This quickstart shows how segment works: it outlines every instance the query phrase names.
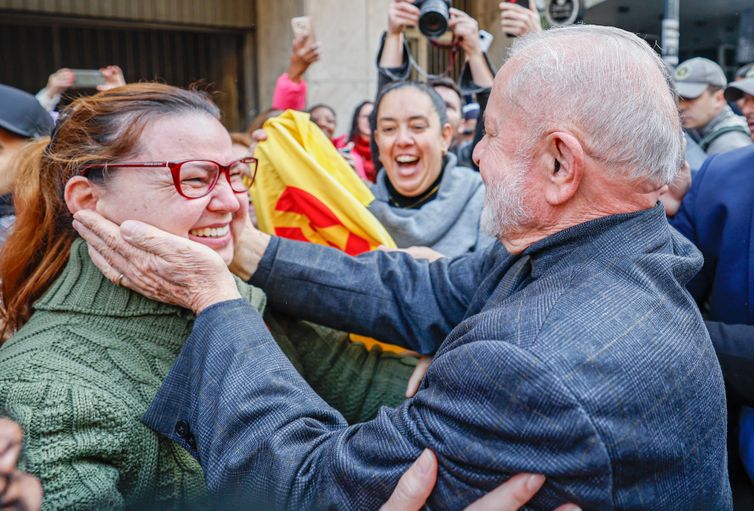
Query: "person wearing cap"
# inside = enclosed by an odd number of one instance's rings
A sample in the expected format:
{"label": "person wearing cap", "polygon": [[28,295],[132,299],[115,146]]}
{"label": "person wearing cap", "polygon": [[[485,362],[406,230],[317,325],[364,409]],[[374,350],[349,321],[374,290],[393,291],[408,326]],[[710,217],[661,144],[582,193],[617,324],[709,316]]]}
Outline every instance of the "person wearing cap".
{"label": "person wearing cap", "polygon": [[474,102],[463,106],[462,110],[463,118],[459,132],[459,137],[462,144],[472,143],[476,129],[480,111],[480,107],[478,103]]}
{"label": "person wearing cap", "polygon": [[723,90],[728,83],[720,66],[706,58],[692,58],[680,64],[675,71],[674,78],[678,94],[680,98],[679,105],[683,126],[691,136],[707,154],[715,154],[746,146],[751,143],[751,134],[744,120],[735,114],[727,104],[724,97]]}
{"label": "person wearing cap", "polygon": [[[754,65],[750,64],[743,69],[744,72],[741,78],[729,84],[724,93],[726,100],[737,102],[747,122],[750,131],[754,132]],[[751,139],[754,141],[754,134]]]}
{"label": "person wearing cap", "polygon": [[50,115],[40,104],[34,96],[18,89],[0,84],[0,245],[3,243],[15,219],[15,212],[11,194],[15,177],[13,170],[13,162],[17,154],[25,143],[32,139],[48,135],[52,128],[53,123]]}

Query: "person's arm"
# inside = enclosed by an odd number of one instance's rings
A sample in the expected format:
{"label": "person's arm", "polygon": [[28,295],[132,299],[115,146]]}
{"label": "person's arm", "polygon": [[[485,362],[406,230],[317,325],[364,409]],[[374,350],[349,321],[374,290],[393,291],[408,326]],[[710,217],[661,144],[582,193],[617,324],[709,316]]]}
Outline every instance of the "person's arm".
{"label": "person's arm", "polygon": [[[459,510],[517,472],[540,472],[548,476],[548,483],[532,503],[536,507],[555,507],[569,501],[583,503],[594,509],[612,507],[610,460],[602,441],[581,406],[545,364],[511,343],[479,340],[443,352],[430,367],[418,394],[395,409],[382,408],[374,420],[353,426],[315,394],[285,359],[258,314],[241,299],[213,304],[200,313],[180,355],[143,419],[146,425],[179,443],[201,462],[210,492],[223,495],[239,493],[263,507],[292,509],[329,508],[345,502],[357,509],[376,509],[387,500],[398,479],[426,447],[435,450],[443,467],[429,505]],[[196,449],[176,433],[177,421],[183,421],[196,440]]]}
{"label": "person's arm", "polygon": [[377,251],[353,257],[333,248],[273,237],[249,283],[265,289],[271,307],[287,314],[335,328],[376,338],[384,342],[404,346],[422,353],[433,353],[452,328],[462,320],[491,260],[489,253],[494,248],[453,259],[443,258],[431,263],[425,260],[416,260],[406,253]]}
{"label": "person's arm", "polygon": [[742,402],[749,406],[754,406],[754,325],[734,324],[728,324],[712,321],[705,321],[707,327],[717,355],[728,389],[734,391]]}
{"label": "person's arm", "polygon": [[377,93],[386,85],[392,82],[406,80],[410,71],[408,61],[409,57],[408,48],[404,32],[407,26],[416,26],[418,22],[419,9],[409,0],[392,0],[388,12],[388,23],[387,30],[383,35],[377,58],[378,82]]}
{"label": "person's arm", "polygon": [[310,65],[320,59],[319,43],[313,43],[307,44],[308,39],[304,36],[298,36],[293,40],[289,66],[287,72],[278,77],[273,96],[272,108],[280,110],[292,109],[302,111],[306,110],[307,92],[307,84],[303,77]]}
{"label": "person's arm", "polygon": [[477,93],[483,90],[488,90],[492,87],[494,79],[494,72],[485,53],[481,49],[479,42],[479,29],[477,21],[464,12],[457,9],[450,9],[451,19],[449,23],[449,28],[465,53],[465,64],[461,74],[460,86],[463,93],[468,94]]}

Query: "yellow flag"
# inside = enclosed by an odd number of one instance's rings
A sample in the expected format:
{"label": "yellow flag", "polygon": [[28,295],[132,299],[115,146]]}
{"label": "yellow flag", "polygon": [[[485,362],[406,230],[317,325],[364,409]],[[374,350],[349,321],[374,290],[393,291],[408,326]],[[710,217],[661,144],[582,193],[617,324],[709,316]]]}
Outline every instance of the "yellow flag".
{"label": "yellow flag", "polygon": [[254,185],[251,194],[260,230],[282,237],[332,246],[354,256],[382,245],[394,248],[395,244],[383,226],[365,207],[375,199],[372,193],[338,152],[321,130],[309,120],[309,114],[288,109],[282,114],[265,122],[264,129],[268,138],[257,146],[255,156],[259,161]]}

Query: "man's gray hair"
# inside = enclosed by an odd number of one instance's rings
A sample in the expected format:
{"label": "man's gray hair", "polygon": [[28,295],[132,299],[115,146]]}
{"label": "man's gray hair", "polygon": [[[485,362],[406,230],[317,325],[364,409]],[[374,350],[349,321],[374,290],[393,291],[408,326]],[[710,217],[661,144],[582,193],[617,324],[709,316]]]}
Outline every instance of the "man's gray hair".
{"label": "man's gray hair", "polygon": [[633,179],[648,179],[657,184],[670,183],[682,165],[685,145],[673,83],[664,63],[645,41],[633,34],[613,27],[578,25],[528,35],[516,41],[510,51],[511,62],[517,61],[517,69],[509,84],[507,99],[520,107],[538,137],[552,130],[573,128],[579,132],[589,155],[617,174]]}

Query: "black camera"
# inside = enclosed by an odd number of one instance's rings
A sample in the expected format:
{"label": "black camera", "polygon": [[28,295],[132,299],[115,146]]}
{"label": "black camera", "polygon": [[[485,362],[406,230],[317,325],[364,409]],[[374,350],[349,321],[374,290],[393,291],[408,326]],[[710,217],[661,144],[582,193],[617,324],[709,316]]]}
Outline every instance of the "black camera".
{"label": "black camera", "polygon": [[448,28],[449,16],[450,0],[415,0],[414,5],[420,9],[419,24],[419,29],[427,38],[435,38],[440,36],[446,32]]}

